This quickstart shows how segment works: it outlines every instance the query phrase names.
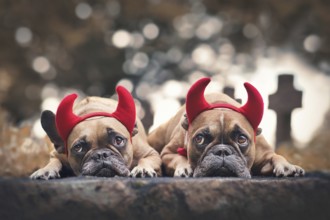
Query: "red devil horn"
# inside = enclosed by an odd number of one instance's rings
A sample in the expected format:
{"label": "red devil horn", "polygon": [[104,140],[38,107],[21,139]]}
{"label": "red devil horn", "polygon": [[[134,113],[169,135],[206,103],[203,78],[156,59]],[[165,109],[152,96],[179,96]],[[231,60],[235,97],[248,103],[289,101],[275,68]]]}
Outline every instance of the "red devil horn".
{"label": "red devil horn", "polygon": [[245,105],[240,108],[240,112],[245,116],[252,126],[255,131],[258,127],[263,117],[264,105],[262,97],[258,91],[255,87],[248,83],[244,83],[244,85],[248,94],[248,99]]}
{"label": "red devil horn", "polygon": [[205,100],[204,93],[206,86],[210,83],[210,78],[202,78],[193,85],[188,92],[186,100],[186,111],[189,124],[197,117],[197,115],[206,110],[209,110],[215,108],[228,108],[238,112],[244,115],[250,123],[254,130],[256,131],[261,121],[263,114],[264,107],[263,100],[260,94],[257,89],[250,84],[246,82],[244,85],[248,94],[248,99],[245,105],[239,108],[227,103],[220,103],[210,104]]}
{"label": "red devil horn", "polygon": [[133,98],[129,92],[122,86],[118,86],[116,90],[118,95],[118,104],[115,112],[111,113],[107,112],[92,112],[82,116],[78,116],[73,113],[73,106],[74,102],[77,97],[77,94],[72,94],[65,97],[61,102],[57,110],[55,120],[57,129],[60,136],[65,143],[66,144],[68,137],[75,125],[84,120],[92,117],[99,116],[110,117],[114,117],[124,125],[130,133],[132,135],[133,130],[135,125],[136,115],[136,111],[134,102]]}
{"label": "red devil horn", "polygon": [[62,140],[66,141],[72,129],[77,123],[79,119],[79,117],[73,113],[73,106],[74,102],[77,97],[77,94],[70,94],[63,99],[59,105],[58,109],[57,109],[55,121],[56,121],[56,126],[59,134],[62,139]]}
{"label": "red devil horn", "polygon": [[112,113],[113,117],[120,121],[127,129],[130,133],[131,135],[134,128],[136,119],[136,110],[134,100],[132,96],[129,92],[128,90],[121,86],[117,86],[116,90],[118,95],[118,104],[115,112]]}
{"label": "red devil horn", "polygon": [[186,102],[186,112],[189,124],[195,119],[197,115],[206,110],[210,108],[210,104],[205,100],[204,93],[206,87],[209,83],[210,82],[210,78],[201,78],[201,79],[194,83],[187,93]]}

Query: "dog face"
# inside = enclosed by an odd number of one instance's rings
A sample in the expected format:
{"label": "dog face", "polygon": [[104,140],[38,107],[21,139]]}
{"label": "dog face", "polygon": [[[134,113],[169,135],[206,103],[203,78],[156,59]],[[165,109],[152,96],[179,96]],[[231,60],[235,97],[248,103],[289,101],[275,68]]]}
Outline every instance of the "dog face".
{"label": "dog face", "polygon": [[66,159],[75,175],[104,176],[102,177],[123,176],[127,176],[131,173],[129,169],[132,163],[133,157],[132,137],[138,132],[136,124],[136,111],[134,101],[132,96],[124,87],[118,86],[116,89],[118,96],[118,102],[110,99],[95,97],[88,97],[83,100],[73,107],[77,95],[73,94],[67,95],[60,103],[55,116],[51,111],[44,111],[42,115],[41,122],[44,129],[54,144],[56,151],[61,154],[66,154]]}
{"label": "dog face", "polygon": [[68,160],[71,167],[76,175],[99,176],[107,177],[120,176],[128,176],[130,172],[129,168],[131,165],[133,158],[133,149],[130,135],[126,128],[120,122],[113,118],[107,117],[93,117],[79,123],[73,129],[67,140]]}
{"label": "dog face", "polygon": [[213,109],[204,112],[197,116],[194,121],[190,124],[188,131],[188,143],[187,147],[189,163],[194,171],[193,177],[228,176],[251,178],[250,172],[254,159],[255,152],[254,131],[250,124],[244,116],[234,111],[227,109]]}

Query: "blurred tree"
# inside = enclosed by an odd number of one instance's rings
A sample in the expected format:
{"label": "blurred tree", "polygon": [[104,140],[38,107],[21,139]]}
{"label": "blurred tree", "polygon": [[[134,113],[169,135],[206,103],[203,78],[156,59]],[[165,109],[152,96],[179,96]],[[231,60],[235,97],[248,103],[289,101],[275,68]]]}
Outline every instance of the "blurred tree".
{"label": "blurred tree", "polygon": [[267,1],[257,0],[247,1],[241,0],[229,1],[207,0],[202,1],[154,0],[117,0],[87,1],[73,0],[69,1],[25,0],[16,1],[0,0],[0,86],[0,103],[11,112],[16,121],[29,117],[38,112],[43,90],[50,82],[60,88],[75,88],[83,91],[89,95],[99,95],[103,96],[112,94],[117,81],[125,78],[132,82],[134,95],[141,99],[145,98],[135,91],[143,83],[150,85],[160,84],[169,79],[186,79],[188,75],[197,70],[202,71],[209,75],[222,73],[226,71],[230,65],[240,65],[244,72],[251,72],[255,67],[255,56],[270,56],[274,46],[294,51],[325,73],[330,74],[330,50],[329,45],[330,2],[322,0],[282,1],[275,0]]}

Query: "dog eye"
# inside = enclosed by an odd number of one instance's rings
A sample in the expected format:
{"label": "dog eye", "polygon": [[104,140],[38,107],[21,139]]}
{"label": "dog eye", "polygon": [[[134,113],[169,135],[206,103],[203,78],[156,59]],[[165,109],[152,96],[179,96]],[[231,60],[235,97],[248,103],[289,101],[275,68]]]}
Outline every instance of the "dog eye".
{"label": "dog eye", "polygon": [[84,138],[79,140],[74,143],[71,149],[71,152],[76,154],[80,154],[80,155],[88,151],[89,149],[90,144],[91,143],[87,142]]}
{"label": "dog eye", "polygon": [[247,146],[248,144],[248,138],[244,135],[239,135],[237,138],[237,143],[241,146]]}
{"label": "dog eye", "polygon": [[116,147],[123,147],[125,145],[125,141],[122,137],[118,136],[115,136],[115,137],[113,142]]}
{"label": "dog eye", "polygon": [[81,153],[83,150],[83,145],[81,144],[76,144],[73,148],[73,150],[77,153]]}
{"label": "dog eye", "polygon": [[194,142],[199,145],[202,145],[204,143],[205,139],[203,135],[202,134],[199,134],[194,138]]}

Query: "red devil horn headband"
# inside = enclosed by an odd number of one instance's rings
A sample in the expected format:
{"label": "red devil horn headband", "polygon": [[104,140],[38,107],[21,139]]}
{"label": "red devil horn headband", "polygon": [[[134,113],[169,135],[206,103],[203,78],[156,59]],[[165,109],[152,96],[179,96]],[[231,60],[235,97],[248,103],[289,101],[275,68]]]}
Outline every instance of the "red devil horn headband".
{"label": "red devil horn headband", "polygon": [[66,143],[68,137],[75,125],[88,118],[99,116],[111,117],[115,118],[119,121],[126,127],[131,135],[135,125],[136,115],[136,111],[134,102],[133,98],[129,92],[122,86],[118,86],[116,89],[118,96],[118,104],[116,109],[113,113],[103,112],[95,112],[87,114],[82,116],[78,116],[73,113],[73,106],[74,102],[77,97],[77,94],[71,94],[65,97],[60,103],[56,113],[56,126],[59,134],[64,142]]}
{"label": "red devil horn headband", "polygon": [[239,108],[229,104],[223,103],[210,104],[206,100],[204,96],[204,92],[206,87],[210,82],[210,78],[202,78],[193,85],[188,92],[186,100],[186,111],[189,124],[201,113],[204,111],[216,108],[228,108],[240,113],[244,115],[250,123],[255,131],[256,131],[262,119],[264,106],[262,97],[258,91],[255,87],[248,83],[244,83],[244,85],[248,94],[248,99],[245,105]]}

